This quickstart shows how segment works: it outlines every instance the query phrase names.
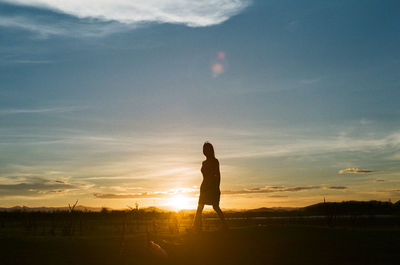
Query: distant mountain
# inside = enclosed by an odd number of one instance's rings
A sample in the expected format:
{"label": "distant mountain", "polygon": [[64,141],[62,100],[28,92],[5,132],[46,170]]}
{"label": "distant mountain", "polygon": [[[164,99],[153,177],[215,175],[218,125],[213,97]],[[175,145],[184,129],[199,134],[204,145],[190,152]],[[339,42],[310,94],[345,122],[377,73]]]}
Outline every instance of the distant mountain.
{"label": "distant mountain", "polygon": [[244,211],[245,215],[250,217],[259,216],[271,217],[274,216],[311,216],[340,215],[385,215],[400,214],[400,201],[394,203],[390,202],[372,201],[344,201],[342,202],[324,202],[311,205],[304,207],[295,208],[291,207],[282,207],[266,208],[266,207]]}
{"label": "distant mountain", "polygon": [[[5,212],[19,211],[34,212],[45,212],[64,211],[69,211],[69,207],[35,207],[19,206],[16,206],[7,208],[3,207],[0,207],[0,211]],[[101,211],[102,208],[96,207],[88,207],[80,205],[79,205],[75,207],[76,212],[77,211],[86,211],[97,212]]]}
{"label": "distant mountain", "polygon": [[245,211],[248,212],[269,212],[286,211],[291,211],[301,209],[298,207],[273,207],[269,208],[265,207],[261,207],[263,208],[258,208]]}
{"label": "distant mountain", "polygon": [[[37,207],[17,206],[13,206],[15,207],[10,207],[8,208],[4,207],[0,207],[0,212],[11,212],[16,211],[35,212],[50,212],[65,211],[69,211],[69,207]],[[102,207],[89,207],[85,206],[79,205],[74,208],[75,211],[79,211],[86,212],[84,211],[92,212],[111,211],[115,210],[114,209]],[[140,210],[147,212],[165,212],[165,210],[155,207],[147,207],[145,208],[141,208]]]}
{"label": "distant mountain", "polygon": [[[250,217],[255,216],[300,216],[323,215],[383,215],[400,214],[400,200],[395,203],[378,201],[354,201],[332,202],[323,202],[303,207],[275,207],[269,208],[265,207],[247,210],[224,209],[224,212],[231,216],[241,216],[245,215]],[[4,208],[6,207],[0,208],[0,212],[11,212],[15,211],[34,212],[46,212],[69,211],[69,207],[37,207],[15,206],[14,207]],[[100,212],[103,211],[113,211],[115,210],[99,207],[88,207],[80,205],[75,207],[76,211]],[[140,208],[141,211],[148,212],[168,212],[168,210],[164,210],[156,207],[149,207],[145,208]],[[191,214],[195,212],[195,210],[181,210],[182,213]],[[204,213],[214,213],[211,211],[207,211]]]}
{"label": "distant mountain", "polygon": [[385,202],[372,200],[374,201],[354,201],[332,202],[320,203],[312,205],[302,208],[302,213],[309,215],[347,215],[383,215],[396,213],[400,211],[400,205],[399,201],[393,204],[392,202],[386,201]]}

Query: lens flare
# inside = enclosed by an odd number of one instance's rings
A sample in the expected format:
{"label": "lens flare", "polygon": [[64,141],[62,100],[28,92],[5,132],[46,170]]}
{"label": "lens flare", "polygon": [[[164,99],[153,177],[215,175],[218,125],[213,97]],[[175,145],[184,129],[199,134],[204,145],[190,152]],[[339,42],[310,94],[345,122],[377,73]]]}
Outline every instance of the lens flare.
{"label": "lens flare", "polygon": [[211,70],[214,77],[217,77],[225,72],[226,66],[226,54],[224,51],[220,51],[218,52],[217,53],[217,57],[211,67]]}
{"label": "lens flare", "polygon": [[225,59],[226,54],[224,53],[226,52],[221,51],[219,52],[218,53],[218,59],[223,59],[221,60]]}
{"label": "lens flare", "polygon": [[224,68],[223,64],[219,63],[215,63],[212,67],[212,69],[214,76],[217,76],[223,73],[224,72]]}

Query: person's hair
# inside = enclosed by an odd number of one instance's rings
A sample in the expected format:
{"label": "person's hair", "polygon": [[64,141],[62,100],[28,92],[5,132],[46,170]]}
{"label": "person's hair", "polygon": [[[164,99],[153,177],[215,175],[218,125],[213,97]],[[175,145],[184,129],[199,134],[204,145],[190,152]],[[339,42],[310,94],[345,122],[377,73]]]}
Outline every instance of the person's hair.
{"label": "person's hair", "polygon": [[208,141],[204,143],[203,148],[203,153],[207,158],[211,158],[215,159],[215,154],[213,146],[210,142],[208,142]]}

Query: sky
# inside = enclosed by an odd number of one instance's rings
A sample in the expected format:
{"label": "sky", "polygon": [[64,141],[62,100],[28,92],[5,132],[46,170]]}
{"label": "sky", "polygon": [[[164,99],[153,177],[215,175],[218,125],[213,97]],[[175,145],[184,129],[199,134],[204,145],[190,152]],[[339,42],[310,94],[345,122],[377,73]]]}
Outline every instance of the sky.
{"label": "sky", "polygon": [[121,209],[137,204],[141,207],[152,206],[175,209],[196,208],[201,180],[202,145],[206,140],[212,143],[221,166],[221,207],[232,209],[267,207],[300,207],[323,201],[364,200],[400,201],[400,28],[400,1],[340,0],[336,1],[228,0],[139,0],[135,1],[123,0],[0,0],[0,207],[25,206],[65,206],[78,200],[80,205]]}

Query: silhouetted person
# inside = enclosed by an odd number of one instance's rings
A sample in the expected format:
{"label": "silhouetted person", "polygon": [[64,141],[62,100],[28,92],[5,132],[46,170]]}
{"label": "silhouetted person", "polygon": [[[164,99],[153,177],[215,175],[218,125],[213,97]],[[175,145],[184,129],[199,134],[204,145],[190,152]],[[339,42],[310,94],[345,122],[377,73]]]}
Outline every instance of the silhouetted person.
{"label": "silhouetted person", "polygon": [[223,228],[227,229],[227,225],[223,214],[219,206],[220,196],[220,175],[219,162],[215,156],[214,149],[211,143],[205,142],[203,146],[203,153],[206,157],[206,160],[202,162],[201,171],[203,175],[203,181],[200,187],[200,193],[196,215],[194,221],[194,227],[197,231],[202,229],[202,212],[204,208],[204,205],[212,205],[214,210],[218,213],[218,215],[222,222]]}

